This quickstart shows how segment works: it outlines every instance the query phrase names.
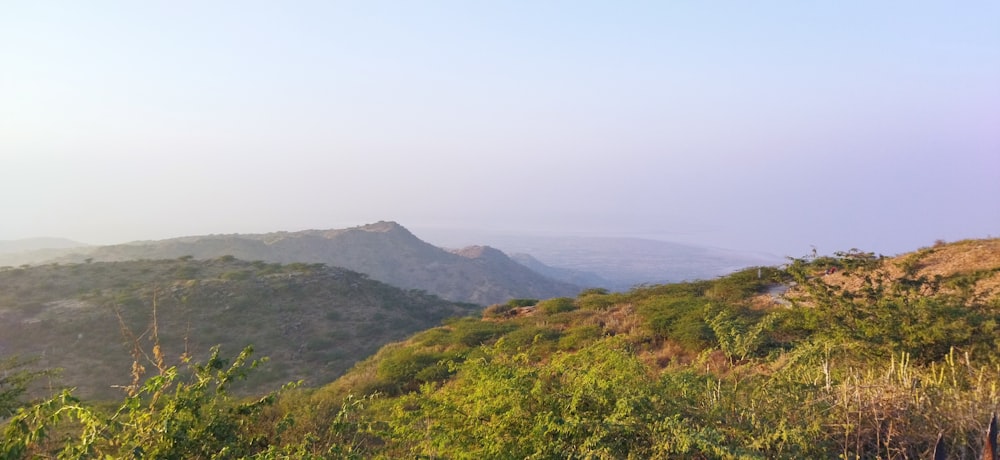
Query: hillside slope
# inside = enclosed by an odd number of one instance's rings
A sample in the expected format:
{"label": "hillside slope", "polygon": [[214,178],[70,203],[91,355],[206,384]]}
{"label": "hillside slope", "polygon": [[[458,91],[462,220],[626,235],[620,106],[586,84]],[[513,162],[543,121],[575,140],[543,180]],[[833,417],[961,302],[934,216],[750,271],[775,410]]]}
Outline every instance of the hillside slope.
{"label": "hillside slope", "polygon": [[56,262],[115,261],[146,259],[169,259],[189,255],[199,259],[208,259],[231,255],[244,260],[258,260],[281,263],[322,263],[364,273],[377,280],[407,289],[420,289],[449,300],[485,305],[519,297],[539,298],[575,294],[580,289],[573,285],[547,278],[524,267],[510,262],[502,253],[494,252],[487,258],[456,254],[426,243],[395,222],[380,222],[373,224],[345,229],[285,232],[251,235],[207,235],[98,247],[91,250],[55,259]]}
{"label": "hillside slope", "polygon": [[[573,299],[549,299],[534,306],[496,305],[485,310],[483,318],[454,320],[387,347],[311,397],[311,405],[324,406],[349,394],[397,395],[373,404],[360,416],[389,421],[393,435],[362,446],[374,453],[393,456],[510,455],[516,457],[592,456],[619,458],[877,458],[890,451],[889,458],[932,458],[936,449],[947,449],[942,458],[976,458],[981,454],[990,413],[1000,406],[1000,339],[1000,240],[975,240],[944,244],[889,259],[854,250],[831,257],[794,260],[786,269],[760,267],[713,280],[641,287],[624,294],[590,290]],[[775,287],[791,285],[783,300],[772,295]],[[940,432],[948,446],[935,445]]]}
{"label": "hillside slope", "polygon": [[[969,303],[979,302],[1000,296],[1000,239],[968,240],[947,244],[942,243],[892,258],[878,260],[873,255],[855,251],[841,254],[841,258],[819,258],[812,261],[812,265],[826,268],[821,272],[807,272],[802,274],[816,279],[825,289],[837,292],[841,296],[857,297],[877,295],[888,292],[897,293],[902,289],[909,289],[913,295],[922,297],[943,296],[960,297]],[[806,302],[814,301],[809,289],[804,286],[792,289],[785,297]]]}
{"label": "hillside slope", "polygon": [[535,271],[551,278],[564,281],[579,286],[595,287],[613,289],[617,284],[595,274],[580,270],[550,266],[541,262],[536,258],[529,254],[523,253],[517,253],[510,256],[515,261]]}
{"label": "hillside slope", "polygon": [[386,343],[439,323],[443,318],[475,312],[475,305],[459,304],[414,291],[404,291],[351,271],[317,265],[251,263],[225,257],[211,260],[174,259],[43,266],[0,270],[0,357],[16,356],[41,358],[35,366],[64,369],[58,383],[76,387],[80,396],[106,398],[121,394],[111,386],[129,384],[132,344],[120,324],[118,315],[146,352],[151,354],[154,317],[163,350],[175,364],[182,353],[203,360],[212,346],[221,345],[223,354],[233,356],[246,345],[254,345],[257,356],[270,356],[275,364],[255,376],[253,391],[276,388],[286,382],[304,379],[307,385],[325,384]]}
{"label": "hillside slope", "polygon": [[[1000,401],[1000,293],[996,289],[1000,263],[1000,241],[980,240],[937,245],[891,259],[855,250],[829,257],[798,259],[781,268],[757,267],[712,280],[639,287],[621,294],[593,288],[573,298],[551,298],[530,305],[523,299],[487,307],[480,317],[453,318],[381,349],[332,383],[314,391],[299,391],[243,402],[215,393],[192,400],[190,389],[145,407],[126,401],[114,416],[89,413],[63,424],[60,414],[76,414],[75,402],[57,398],[18,414],[8,426],[10,452],[44,453],[60,450],[60,439],[39,439],[37,432],[70,433],[87,443],[87,423],[98,420],[100,435],[88,449],[124,456],[152,440],[173,448],[194,434],[204,441],[180,446],[187,455],[208,443],[214,450],[239,448],[242,455],[287,458],[706,458],[773,459],[831,458],[942,459],[995,458],[996,429],[987,429]],[[467,255],[489,259],[491,250],[474,247]],[[161,430],[179,423],[185,428],[164,439]],[[119,413],[136,424],[120,423]],[[63,454],[76,452],[71,441]]]}

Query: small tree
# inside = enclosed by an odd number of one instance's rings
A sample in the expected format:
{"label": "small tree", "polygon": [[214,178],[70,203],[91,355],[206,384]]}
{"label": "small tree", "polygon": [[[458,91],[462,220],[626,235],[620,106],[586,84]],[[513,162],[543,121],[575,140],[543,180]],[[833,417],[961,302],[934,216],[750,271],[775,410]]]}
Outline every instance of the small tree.
{"label": "small tree", "polygon": [[49,371],[38,371],[26,369],[31,362],[15,356],[0,359],[0,420],[13,414],[17,408],[25,404],[23,398],[31,381],[40,376],[45,375]]}
{"label": "small tree", "polygon": [[[252,349],[248,346],[229,367],[216,348],[207,362],[190,366],[191,376],[185,381],[176,367],[165,368],[160,374],[146,380],[144,384],[126,398],[114,412],[110,414],[82,403],[67,390],[46,401],[18,411],[7,424],[0,443],[0,458],[27,458],[37,454],[55,451],[60,458],[241,458],[265,451],[267,443],[253,430],[263,409],[275,402],[277,391],[256,400],[238,401],[229,398],[228,387],[234,381],[244,378],[248,370],[257,366],[258,362],[249,360]],[[56,433],[66,437],[62,439],[53,439]]]}

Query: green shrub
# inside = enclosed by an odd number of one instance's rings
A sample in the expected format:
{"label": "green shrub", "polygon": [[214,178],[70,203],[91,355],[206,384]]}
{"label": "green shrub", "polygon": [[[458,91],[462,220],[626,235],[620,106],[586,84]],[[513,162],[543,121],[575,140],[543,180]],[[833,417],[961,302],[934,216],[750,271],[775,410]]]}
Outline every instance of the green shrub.
{"label": "green shrub", "polygon": [[603,331],[601,327],[597,325],[588,325],[568,329],[559,340],[558,347],[561,350],[573,350],[578,349],[602,337]]}
{"label": "green shrub", "polygon": [[380,388],[391,393],[416,390],[421,383],[425,383],[442,377],[442,372],[438,362],[446,357],[441,353],[425,351],[418,351],[410,347],[395,349],[379,362],[376,373]]}
{"label": "green shrub", "polygon": [[278,393],[271,393],[255,400],[238,401],[228,396],[228,388],[234,381],[244,379],[248,371],[257,366],[258,361],[249,361],[250,348],[245,349],[230,366],[219,356],[217,346],[206,363],[192,365],[189,373],[184,373],[173,367],[160,369],[160,374],[150,378],[142,385],[134,388],[116,410],[106,412],[77,400],[68,390],[17,414],[6,425],[0,440],[0,458],[247,458],[263,451],[267,444],[252,430],[259,423],[265,423],[261,414],[276,400]]}
{"label": "green shrub", "polygon": [[221,278],[227,280],[245,280],[250,278],[253,272],[246,270],[237,270],[233,271],[226,272],[221,275]]}
{"label": "green shrub", "polygon": [[550,351],[561,336],[560,330],[542,326],[524,326],[509,333],[503,336],[503,349],[513,352],[530,348],[539,351]]}
{"label": "green shrub", "polygon": [[516,299],[511,299],[505,304],[509,307],[514,308],[519,307],[532,306],[536,305],[539,301],[538,299],[524,298],[514,298]]}
{"label": "green shrub", "polygon": [[191,265],[186,265],[178,267],[174,270],[175,279],[184,280],[196,279],[200,270],[199,267]]}
{"label": "green shrub", "polygon": [[416,342],[426,346],[449,345],[455,343],[451,331],[445,328],[440,327],[436,328],[430,329],[418,334],[414,339]]}
{"label": "green shrub", "polygon": [[573,299],[565,297],[561,297],[557,298],[554,298],[541,301],[536,306],[538,310],[547,314],[552,314],[576,310],[578,308],[574,303]]}
{"label": "green shrub", "polygon": [[691,297],[654,296],[644,301],[639,308],[639,312],[647,321],[650,329],[654,336],[661,339],[671,339],[690,349],[701,349],[708,346],[714,341],[712,330],[706,322],[704,315],[705,300]]}
{"label": "green shrub", "polygon": [[47,371],[37,371],[29,369],[28,365],[34,362],[30,360],[23,360],[16,356],[0,358],[0,421],[14,413],[16,408],[22,406],[26,401],[21,399],[28,390],[29,385],[35,378],[51,373]]}
{"label": "green shrub", "polygon": [[452,334],[457,343],[470,347],[475,347],[500,337],[507,332],[515,328],[515,325],[494,322],[482,321],[472,318],[452,323],[453,330]]}
{"label": "green shrub", "polygon": [[610,294],[604,289],[597,288],[586,290],[577,297],[576,302],[580,309],[597,311],[606,310],[623,300],[624,296],[617,294]]}

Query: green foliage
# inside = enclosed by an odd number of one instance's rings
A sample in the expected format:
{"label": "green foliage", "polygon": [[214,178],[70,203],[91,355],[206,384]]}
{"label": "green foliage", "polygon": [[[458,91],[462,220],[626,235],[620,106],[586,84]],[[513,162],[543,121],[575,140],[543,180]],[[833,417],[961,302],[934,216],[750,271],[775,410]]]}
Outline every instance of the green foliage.
{"label": "green foliage", "polygon": [[[118,313],[127,327],[140,333],[150,325],[154,301],[162,345],[173,352],[170,365],[180,365],[176,357],[183,350],[200,359],[207,359],[211,345],[220,345],[224,353],[238,351],[250,336],[261,353],[289,358],[263,372],[254,373],[253,392],[276,390],[287,381],[303,378],[316,385],[334,380],[357,362],[377,352],[382,345],[403,339],[415,332],[438,325],[443,318],[478,311],[480,306],[452,303],[430,295],[397,289],[350,271],[307,264],[292,266],[243,261],[226,257],[208,260],[147,260],[33,267],[23,270],[0,272],[0,341],[1,352],[36,357],[45,353],[45,366],[63,370],[49,384],[76,388],[73,395],[87,399],[112,400],[120,395],[114,386],[126,381],[132,360],[121,339]],[[197,277],[179,281],[175,273],[190,266]],[[30,397],[47,395],[39,390]]]}
{"label": "green foliage", "polygon": [[516,327],[511,324],[481,321],[474,318],[466,318],[451,323],[452,331],[451,335],[455,343],[468,347],[474,347],[489,342],[498,338]]}
{"label": "green foliage", "polygon": [[704,295],[711,300],[723,302],[739,302],[754,294],[759,293],[768,284],[781,279],[781,274],[776,269],[769,267],[753,267],[732,274],[712,282]]}
{"label": "green foliage", "polygon": [[524,298],[514,298],[507,301],[505,305],[514,308],[519,307],[532,306],[536,305],[539,301],[538,299]]}
{"label": "green foliage", "polygon": [[588,310],[593,310],[600,311],[605,310],[622,301],[623,296],[619,294],[611,294],[606,289],[596,288],[586,290],[579,294],[575,302],[581,309]]}
{"label": "green foliage", "polygon": [[175,459],[242,458],[264,451],[266,441],[249,429],[258,419],[263,409],[274,402],[277,392],[248,402],[230,399],[227,389],[234,381],[245,378],[247,370],[257,366],[258,361],[250,361],[251,348],[246,348],[229,367],[216,350],[206,363],[191,365],[191,376],[182,380],[180,371],[172,367],[149,379],[134,393],[128,396],[115,411],[107,412],[84,404],[65,391],[30,408],[22,409],[7,423],[0,446],[0,458],[19,458],[53,453],[60,458],[152,458]]}
{"label": "green foliage", "polygon": [[[882,258],[855,250],[835,256],[791,261],[787,270],[751,268],[716,280],[636,288],[627,293],[585,292],[577,298],[540,301],[537,311],[455,318],[378,352],[330,389],[290,392],[243,401],[210,390],[195,398],[185,389],[207,370],[218,381],[224,366],[196,366],[191,380],[174,391],[160,391],[178,378],[174,368],[147,382],[140,393],[109,413],[84,404],[65,394],[18,413],[7,426],[0,456],[135,457],[135,445],[146,455],[167,458],[676,458],[775,459],[826,458],[929,458],[939,432],[950,441],[950,458],[977,458],[982,449],[982,429],[1000,402],[1000,360],[997,356],[1000,299],[982,287],[998,270],[986,268],[926,279],[916,267],[899,279],[888,279]],[[790,306],[767,302],[766,288],[798,279]],[[823,276],[830,266],[854,276],[852,291],[841,287],[842,276]],[[343,388],[379,392],[359,400]],[[309,347],[330,347],[332,342],[308,340]],[[386,322],[394,320],[386,310],[380,312]]]}
{"label": "green foliage", "polygon": [[568,330],[560,337],[558,344],[558,348],[565,351],[579,349],[596,340],[603,336],[603,331],[599,325],[585,325],[583,326],[575,327]]}
{"label": "green foliage", "polygon": [[232,271],[226,272],[221,275],[221,278],[227,280],[244,280],[248,279],[252,276],[252,272],[248,270],[238,270],[236,271]]}
{"label": "green foliage", "polygon": [[17,408],[23,406],[26,402],[24,398],[31,382],[42,376],[51,374],[51,371],[40,371],[27,368],[35,360],[25,360],[14,356],[0,359],[0,420],[12,415]]}
{"label": "green foliage", "polygon": [[710,345],[714,339],[713,332],[705,320],[705,309],[707,302],[699,297],[678,297],[663,295],[655,295],[643,300],[640,304],[638,312],[645,317],[654,336],[660,339],[670,339],[690,349],[701,349]]}
{"label": "green foliage", "polygon": [[183,265],[176,268],[174,272],[174,276],[180,280],[186,280],[195,279],[198,275],[200,270],[197,266],[191,265]]}
{"label": "green foliage", "polygon": [[442,380],[449,375],[448,366],[441,361],[446,359],[446,355],[442,353],[420,351],[407,347],[396,349],[384,357],[378,364],[376,375],[378,379],[378,389],[389,394],[398,394],[405,391],[414,391],[423,383]]}
{"label": "green foliage", "polygon": [[652,452],[654,434],[650,432],[652,411],[656,397],[644,368],[631,354],[611,343],[594,346],[573,354],[557,354],[551,362],[535,368],[521,357],[492,352],[482,359],[468,361],[460,367],[452,384],[446,387],[425,387],[424,392],[413,396],[395,407],[391,423],[393,440],[415,456],[471,458],[624,458],[629,455],[641,458]]}
{"label": "green foliage", "polygon": [[564,297],[559,297],[545,300],[537,303],[537,308],[538,310],[547,314],[553,314],[571,311],[577,309],[573,299]]}
{"label": "green foliage", "polygon": [[955,295],[926,296],[925,292],[936,290],[938,284],[947,284],[952,279],[967,280],[968,274],[941,281],[916,280],[904,278],[889,292],[868,277],[861,291],[866,294],[860,297],[836,291],[819,281],[807,280],[806,288],[824,304],[819,308],[799,308],[784,313],[785,330],[796,330],[798,334],[810,334],[832,342],[852,342],[865,343],[865,353],[885,357],[904,352],[922,363],[942,359],[954,346],[973,353],[991,353],[998,344],[995,338],[1000,320],[1000,311],[971,297]]}
{"label": "green foliage", "polygon": [[506,334],[496,346],[508,352],[513,353],[520,351],[526,352],[531,356],[535,358],[541,358],[547,356],[554,351],[561,336],[561,332],[553,328],[542,326],[525,326],[512,331]]}
{"label": "green foliage", "polygon": [[752,324],[745,316],[741,317],[728,310],[723,309],[719,310],[708,307],[706,315],[710,327],[721,349],[731,361],[736,362],[745,360],[758,351],[766,338],[765,332],[771,328],[778,318],[777,314],[768,315]]}

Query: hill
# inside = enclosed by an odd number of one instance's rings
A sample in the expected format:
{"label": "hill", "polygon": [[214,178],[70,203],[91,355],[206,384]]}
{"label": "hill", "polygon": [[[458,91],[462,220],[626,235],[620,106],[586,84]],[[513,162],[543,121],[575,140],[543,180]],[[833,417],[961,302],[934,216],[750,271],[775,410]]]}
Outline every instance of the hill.
{"label": "hill", "polygon": [[29,239],[9,240],[4,240],[0,241],[0,254],[6,254],[23,252],[27,252],[45,249],[60,249],[84,247],[89,245],[79,242],[62,238],[27,238]]}
{"label": "hill", "polygon": [[[871,254],[855,251],[840,253],[838,258],[819,258],[812,261],[812,265],[827,266],[826,271],[819,273],[803,273],[802,276],[815,277],[817,282],[792,289],[785,296],[805,304],[815,303],[817,296],[837,295],[843,297],[870,297],[881,296],[887,292],[897,295],[904,289],[916,297],[930,297],[947,296],[954,299],[963,297],[968,304],[983,301],[1000,296],[1000,239],[969,240],[948,244],[941,243],[907,254],[882,261]],[[861,275],[856,271],[859,267],[864,269]]]}
{"label": "hill", "polygon": [[513,298],[528,297],[539,298],[575,294],[579,287],[545,277],[521,265],[513,263],[499,251],[490,251],[488,257],[480,257],[476,251],[451,252],[424,242],[395,222],[380,222],[374,224],[344,229],[314,230],[260,234],[206,235],[98,247],[49,260],[61,263],[78,263],[86,261],[118,261],[148,259],[167,259],[189,256],[199,259],[210,259],[230,255],[240,259],[282,263],[322,263],[364,273],[377,280],[406,289],[420,289],[449,300],[485,305]]}
{"label": "hill", "polygon": [[[52,265],[0,270],[0,356],[38,357],[37,367],[63,369],[59,383],[77,388],[80,396],[105,399],[122,394],[111,386],[129,384],[133,349],[129,334],[150,354],[153,317],[163,351],[174,358],[167,364],[176,364],[181,354],[204,360],[213,345],[221,345],[221,352],[231,355],[252,344],[259,355],[271,357],[276,364],[254,377],[254,391],[278,388],[283,383],[303,379],[310,385],[326,383],[386,343],[439,323],[442,319],[475,311],[475,305],[453,303],[416,291],[403,291],[349,270],[313,264],[286,265],[240,261],[230,256],[210,260],[178,259]],[[122,323],[130,331],[123,334]]]}
{"label": "hill", "polygon": [[87,251],[89,245],[64,238],[30,238],[26,239],[0,241],[0,266],[17,266],[36,263],[57,258],[76,251]]}
{"label": "hill", "polygon": [[[89,448],[108,454],[127,452],[132,438],[163,443],[198,433],[200,444],[258,455],[321,458],[789,458],[980,458],[994,454],[989,415],[1000,407],[1000,289],[1000,239],[944,243],[892,258],[853,250],[831,256],[795,259],[783,267],[756,267],[711,280],[641,286],[624,293],[592,288],[577,295],[532,302],[517,300],[488,306],[479,317],[454,318],[384,347],[332,383],[314,391],[285,392],[248,403],[201,396],[198,405],[239,408],[201,419],[195,411],[162,411],[173,399],[147,409],[124,403],[121,410],[139,422],[135,427],[112,420],[101,424],[103,437]],[[24,440],[39,427],[51,429],[52,414],[67,406],[55,399],[15,418],[13,440]],[[188,429],[167,440],[136,436],[178,422],[209,427],[233,427],[223,440],[201,434],[212,431]],[[44,449],[44,443],[12,447],[18,449]],[[183,391],[177,400],[191,401]]]}
{"label": "hill", "polygon": [[389,442],[391,455],[448,455],[472,450],[479,455],[543,456],[594,455],[599,457],[788,458],[875,457],[888,450],[893,458],[930,458],[939,432],[949,441],[950,458],[971,458],[981,453],[990,412],[1000,406],[997,334],[1000,330],[1000,240],[974,240],[939,245],[889,259],[855,250],[833,256],[795,260],[785,268],[749,269],[713,280],[640,287],[623,294],[591,289],[572,299],[549,299],[532,306],[500,303],[485,310],[482,318],[455,320],[384,348],[311,398],[312,404],[341,400],[345,395],[378,393],[398,396],[369,404],[365,416],[390,419],[397,441]]}
{"label": "hill", "polygon": [[510,256],[515,261],[535,271],[553,279],[564,281],[579,286],[583,286],[607,288],[612,288],[618,284],[595,274],[585,271],[566,268],[555,267],[544,264],[536,258],[529,254],[523,253],[517,253]]}
{"label": "hill", "polygon": [[474,241],[496,247],[509,254],[527,254],[540,263],[570,272],[545,272],[550,276],[564,281],[587,280],[582,286],[601,287],[617,291],[625,291],[639,284],[655,284],[715,278],[749,266],[781,264],[784,259],[773,255],[685,244],[641,238],[519,235],[480,231],[449,231],[438,229],[421,229],[418,233],[433,243],[446,246],[464,245]]}

